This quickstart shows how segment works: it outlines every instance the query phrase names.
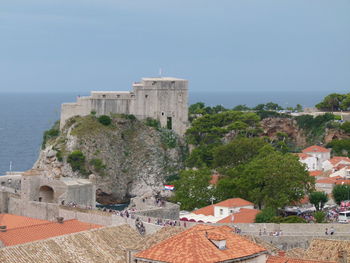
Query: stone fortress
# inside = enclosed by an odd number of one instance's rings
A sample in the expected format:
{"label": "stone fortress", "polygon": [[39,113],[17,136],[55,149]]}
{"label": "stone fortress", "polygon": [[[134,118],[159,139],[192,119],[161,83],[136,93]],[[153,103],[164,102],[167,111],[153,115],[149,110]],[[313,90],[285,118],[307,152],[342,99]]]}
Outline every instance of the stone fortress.
{"label": "stone fortress", "polygon": [[60,123],[61,130],[68,119],[74,116],[85,116],[95,112],[97,116],[101,115],[118,114],[131,114],[141,120],[148,118],[152,118],[160,121],[161,127],[170,129],[182,137],[188,126],[188,80],[169,77],[160,77],[158,78],[142,78],[141,82],[133,83],[132,87],[133,91],[92,91],[91,96],[83,97],[78,97],[77,102],[73,103],[62,103]]}

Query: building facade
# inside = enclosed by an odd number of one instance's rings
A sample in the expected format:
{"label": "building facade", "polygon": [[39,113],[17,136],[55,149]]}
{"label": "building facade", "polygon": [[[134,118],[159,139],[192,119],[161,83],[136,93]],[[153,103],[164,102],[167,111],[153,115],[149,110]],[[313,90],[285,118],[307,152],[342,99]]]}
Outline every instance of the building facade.
{"label": "building facade", "polygon": [[188,81],[183,79],[173,78],[143,78],[140,82],[134,83],[132,87],[132,91],[92,91],[91,96],[83,97],[79,97],[75,103],[66,103],[62,104],[61,110],[60,127],[63,128],[67,120],[74,116],[85,116],[90,114],[91,112],[95,112],[97,116],[101,115],[118,114],[131,114],[141,120],[148,118],[152,118],[158,120],[163,128],[167,128],[172,130],[180,136],[184,134],[188,126]]}

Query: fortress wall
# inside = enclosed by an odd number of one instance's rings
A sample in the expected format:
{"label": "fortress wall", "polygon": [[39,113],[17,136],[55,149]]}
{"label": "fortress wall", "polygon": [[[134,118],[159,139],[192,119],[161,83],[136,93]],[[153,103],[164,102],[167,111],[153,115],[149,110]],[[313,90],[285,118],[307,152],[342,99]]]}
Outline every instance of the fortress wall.
{"label": "fortress wall", "polygon": [[316,236],[265,236],[259,237],[262,239],[270,244],[271,244],[278,248],[283,250],[287,250],[295,248],[300,248],[307,249],[309,246],[312,240],[316,238],[318,239],[322,239],[343,240],[350,240],[350,236],[349,235],[345,236],[336,236],[338,235],[332,236],[320,236],[314,235]]}
{"label": "fortress wall", "polygon": [[97,115],[109,115],[112,113],[127,114],[131,114],[131,100],[130,98],[128,99],[91,99],[91,110],[96,112]]}
{"label": "fortress wall", "polygon": [[0,190],[0,214],[3,213],[7,213],[8,211],[8,202],[9,196],[8,192]]}
{"label": "fortress wall", "polygon": [[252,224],[240,223],[234,224],[239,227],[245,234],[259,235],[260,228],[263,233],[265,227],[267,233],[282,230],[283,235],[289,236],[296,235],[304,236],[317,235],[324,235],[325,229],[333,227],[337,235],[350,235],[350,224],[342,224],[336,223],[332,224],[326,223],[328,224],[300,224],[296,223],[292,224],[285,224],[263,223],[256,223]]}
{"label": "fortress wall", "polygon": [[58,205],[53,203],[46,203],[22,200],[18,198],[10,197],[9,200],[9,206],[8,213],[23,216],[30,217],[38,219],[53,221],[55,221],[58,216]]}

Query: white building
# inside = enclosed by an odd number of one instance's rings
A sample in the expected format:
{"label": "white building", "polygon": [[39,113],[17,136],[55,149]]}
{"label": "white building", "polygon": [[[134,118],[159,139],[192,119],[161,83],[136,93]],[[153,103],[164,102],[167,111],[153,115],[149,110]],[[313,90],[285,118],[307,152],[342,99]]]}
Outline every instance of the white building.
{"label": "white building", "polygon": [[315,158],[316,158],[316,165],[315,169],[312,168],[314,168],[312,162],[314,162],[310,160],[310,165],[312,165],[312,167],[311,167],[313,170],[322,170],[322,165],[325,161],[330,159],[330,154],[331,150],[320,146],[314,145],[303,150],[302,153],[306,154]]}

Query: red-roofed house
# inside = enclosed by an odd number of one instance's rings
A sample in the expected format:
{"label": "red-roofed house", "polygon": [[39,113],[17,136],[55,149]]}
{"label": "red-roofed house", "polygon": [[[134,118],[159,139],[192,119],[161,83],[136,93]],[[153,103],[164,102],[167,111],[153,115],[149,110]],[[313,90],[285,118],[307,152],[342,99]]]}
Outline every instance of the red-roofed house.
{"label": "red-roofed house", "polygon": [[350,165],[350,158],[346,157],[339,156],[335,156],[330,159],[323,162],[322,167],[324,171],[330,171],[334,172],[341,169],[340,165]]}
{"label": "red-roofed house", "polygon": [[317,158],[308,154],[304,153],[297,153],[300,162],[306,164],[308,172],[309,171],[315,171],[317,167]]}
{"label": "red-roofed house", "polygon": [[[254,209],[254,204],[250,202],[240,198],[232,198],[224,201],[195,210],[188,214],[184,214],[181,218],[192,219],[199,221],[215,223],[254,223],[256,214],[261,211]],[[218,222],[222,220],[225,221]]]}
{"label": "red-roofed house", "polygon": [[157,263],[161,262],[176,263],[193,263],[198,262],[205,263],[228,262],[240,262],[244,263],[248,262],[265,263],[267,258],[267,250],[259,245],[251,241],[246,238],[234,233],[233,229],[227,226],[219,226],[197,225],[189,229],[167,239],[145,250],[135,254],[136,263],[143,263],[148,262]]}
{"label": "red-roofed house", "polygon": [[322,166],[323,162],[330,159],[330,154],[331,150],[320,146],[314,145],[309,147],[308,147],[302,151],[302,153],[307,154],[311,156],[316,158],[317,160],[316,166],[314,170],[322,170]]}

